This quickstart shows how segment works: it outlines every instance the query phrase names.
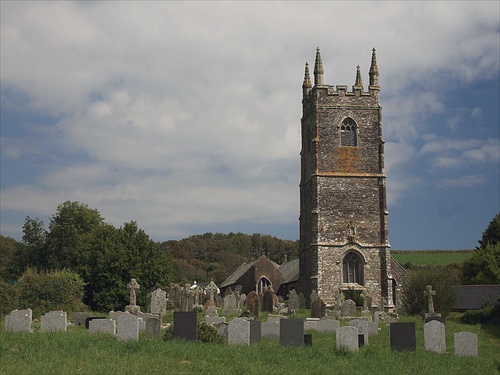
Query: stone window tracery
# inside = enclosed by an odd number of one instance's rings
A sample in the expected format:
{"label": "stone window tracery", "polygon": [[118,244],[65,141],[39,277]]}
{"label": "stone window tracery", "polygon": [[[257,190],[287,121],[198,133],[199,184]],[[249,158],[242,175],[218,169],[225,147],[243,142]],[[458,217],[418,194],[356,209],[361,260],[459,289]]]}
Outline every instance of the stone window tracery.
{"label": "stone window tracery", "polygon": [[340,138],[341,146],[357,146],[357,128],[356,124],[353,119],[349,118],[345,118],[340,127]]}
{"label": "stone window tracery", "polygon": [[358,253],[354,251],[349,251],[345,256],[343,262],[343,283],[356,283],[364,286],[363,267],[364,263],[362,257]]}

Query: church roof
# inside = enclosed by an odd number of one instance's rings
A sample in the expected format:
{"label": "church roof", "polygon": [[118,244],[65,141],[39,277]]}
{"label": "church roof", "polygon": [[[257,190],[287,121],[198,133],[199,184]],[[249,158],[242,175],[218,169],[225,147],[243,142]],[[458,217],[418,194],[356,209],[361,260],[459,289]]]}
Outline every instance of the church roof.
{"label": "church roof", "polygon": [[500,284],[496,284],[492,285],[466,285],[456,286],[457,293],[457,297],[454,309],[459,311],[478,309],[482,308],[484,304],[488,302],[495,303],[500,297]]}
{"label": "church roof", "polygon": [[291,282],[298,281],[299,277],[299,260],[298,258],[296,259],[291,261],[283,264],[278,268],[279,270],[282,274],[284,278],[284,282],[282,283],[286,284]]}
{"label": "church roof", "polygon": [[255,260],[254,262],[248,263],[244,263],[238,268],[222,283],[220,287],[222,288],[235,284],[241,276],[242,277],[256,262]]}

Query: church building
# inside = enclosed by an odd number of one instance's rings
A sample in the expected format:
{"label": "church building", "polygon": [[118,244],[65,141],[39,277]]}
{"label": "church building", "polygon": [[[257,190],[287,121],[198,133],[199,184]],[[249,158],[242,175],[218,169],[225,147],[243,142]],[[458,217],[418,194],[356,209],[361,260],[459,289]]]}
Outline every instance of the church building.
{"label": "church building", "polygon": [[384,143],[382,135],[382,109],[379,103],[380,86],[375,48],[372,52],[368,86],[366,90],[363,84],[359,65],[356,70],[355,81],[351,91],[344,85],[329,85],[324,83],[322,59],[318,47],[314,67],[314,84],[310,78],[309,67],[306,62],[303,89],[301,129],[300,230],[299,265],[299,288],[307,297],[314,289],[326,304],[333,304],[337,290],[345,291],[352,289],[360,293],[364,290],[371,298],[373,307],[383,304],[386,310],[399,305],[398,294],[407,272],[391,256],[388,235],[388,215],[386,199],[386,175],[384,167]]}

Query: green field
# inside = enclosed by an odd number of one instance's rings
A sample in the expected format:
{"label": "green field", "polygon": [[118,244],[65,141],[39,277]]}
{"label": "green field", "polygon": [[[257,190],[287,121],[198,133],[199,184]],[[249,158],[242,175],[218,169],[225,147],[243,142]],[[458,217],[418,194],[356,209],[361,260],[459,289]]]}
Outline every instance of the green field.
{"label": "green field", "polygon": [[[102,334],[91,334],[82,327],[70,326],[67,332],[51,333],[10,333],[0,332],[0,375],[85,374],[129,375],[142,374],[179,374],[261,375],[284,374],[288,375],[341,374],[437,374],[441,375],[474,374],[499,374],[500,327],[484,325],[467,326],[447,318],[446,327],[447,350],[444,355],[425,351],[423,340],[423,322],[419,319],[402,317],[402,321],[416,321],[417,347],[416,352],[390,352],[389,325],[381,323],[379,335],[371,336],[369,344],[355,353],[336,349],[335,335],[308,331],[313,335],[312,346],[302,347],[283,347],[276,341],[267,339],[249,346],[231,346],[227,344],[207,344],[196,342],[152,340],[142,337],[136,342],[119,342],[114,336]],[[453,334],[462,331],[478,333],[479,343],[479,357],[458,357],[453,354]]]}
{"label": "green field", "polygon": [[440,265],[459,264],[470,257],[471,257],[473,251],[458,250],[460,251],[392,251],[391,254],[399,263],[403,265],[409,262],[415,265]]}

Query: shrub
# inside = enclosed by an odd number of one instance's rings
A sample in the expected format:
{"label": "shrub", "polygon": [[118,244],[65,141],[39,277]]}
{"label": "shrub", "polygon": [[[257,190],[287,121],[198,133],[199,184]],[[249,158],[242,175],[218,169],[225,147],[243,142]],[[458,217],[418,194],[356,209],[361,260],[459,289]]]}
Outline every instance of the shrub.
{"label": "shrub", "polygon": [[13,285],[2,280],[0,280],[0,300],[3,303],[0,303],[0,315],[5,315],[10,314],[12,310],[18,308],[18,289],[17,285]]}
{"label": "shrub", "polygon": [[[197,327],[197,341],[205,343],[221,343],[225,342],[225,338],[221,335],[218,332],[214,327],[208,325],[204,322],[198,322]],[[165,331],[163,338],[165,341],[174,340],[174,328],[171,324]]]}
{"label": "shrub", "polygon": [[402,301],[404,309],[409,315],[423,315],[428,309],[428,297],[424,295],[427,285],[431,285],[436,294],[433,298],[435,311],[445,317],[451,312],[455,304],[456,298],[456,292],[453,286],[458,284],[459,278],[454,268],[437,266],[433,267],[421,268],[411,270],[408,282],[404,284]]}
{"label": "shrub", "polygon": [[20,310],[30,308],[33,310],[33,316],[38,317],[47,312],[56,310],[71,311],[79,311],[86,308],[82,301],[84,286],[85,284],[79,275],[73,272],[65,270],[60,271],[40,272],[29,268],[24,272],[16,286],[18,289],[18,300],[16,304]]}

